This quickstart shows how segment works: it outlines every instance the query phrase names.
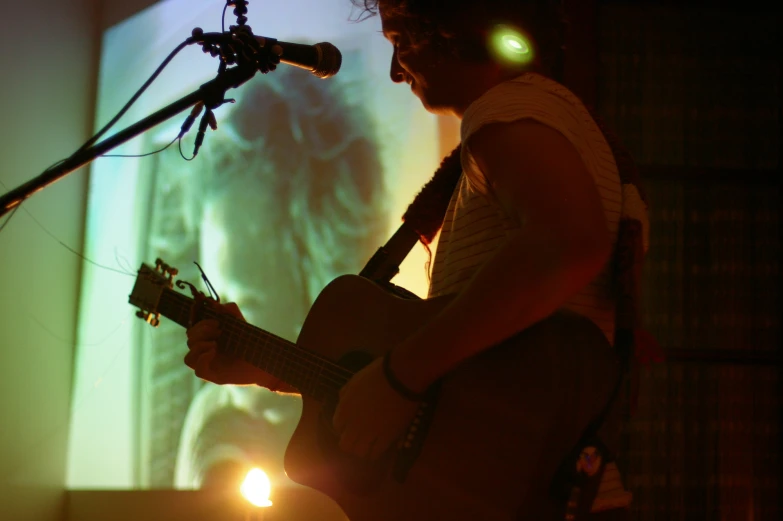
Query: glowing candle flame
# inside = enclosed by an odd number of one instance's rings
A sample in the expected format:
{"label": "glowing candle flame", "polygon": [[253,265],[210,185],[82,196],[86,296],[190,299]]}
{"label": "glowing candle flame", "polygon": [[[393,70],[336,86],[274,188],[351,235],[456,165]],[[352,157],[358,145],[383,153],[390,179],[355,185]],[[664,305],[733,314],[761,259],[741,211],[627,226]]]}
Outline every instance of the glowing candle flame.
{"label": "glowing candle flame", "polygon": [[269,507],[273,503],[268,499],[271,492],[271,484],[269,479],[265,472],[257,468],[253,468],[247,474],[240,488],[242,495],[252,504],[259,507]]}

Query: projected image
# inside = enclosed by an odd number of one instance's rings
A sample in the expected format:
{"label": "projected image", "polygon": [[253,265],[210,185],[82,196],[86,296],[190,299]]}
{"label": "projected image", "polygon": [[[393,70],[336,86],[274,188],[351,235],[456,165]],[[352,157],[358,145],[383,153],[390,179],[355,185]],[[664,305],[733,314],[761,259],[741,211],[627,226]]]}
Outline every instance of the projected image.
{"label": "projected image", "polygon": [[[238,105],[213,137],[206,157],[185,171],[178,153],[165,154],[156,169],[157,185],[169,188],[154,195],[147,249],[149,258],[162,258],[184,268],[181,277],[198,281],[199,274],[191,259],[197,258],[223,300],[237,302],[248,321],[295,341],[308,310],[321,288],[340,274],[358,272],[376,248],[386,226],[382,168],[369,117],[363,109],[348,110],[338,83],[323,81],[303,71],[289,68],[247,87]],[[242,471],[238,461],[252,460],[273,476],[283,480],[282,453],[299,416],[299,399],[274,394],[258,387],[202,386],[196,393],[188,411],[181,441],[176,435],[182,429],[181,418],[171,418],[166,401],[190,403],[189,370],[181,365],[182,330],[176,325],[150,336],[150,348],[145,350],[148,382],[155,390],[148,417],[150,433],[172,432],[171,438],[158,435],[149,439],[150,482],[158,487],[171,481],[170,456],[179,444],[175,485],[189,487],[225,482],[227,472]],[[175,352],[174,367],[167,367],[168,352]],[[186,234],[187,218],[195,218]]]}
{"label": "projected image", "polygon": [[[321,289],[339,274],[356,273],[397,227],[408,203],[458,139],[456,131],[423,110],[405,86],[395,85],[387,78],[391,47],[383,40],[378,19],[352,24],[350,0],[290,0],[251,3],[248,16],[255,33],[301,43],[331,41],[343,52],[343,66],[338,76],[325,80],[286,65],[226,93],[237,102],[216,109],[217,131],[210,130],[195,160],[186,162],[175,145],[163,153],[140,159],[99,159],[91,167],[86,256],[132,272],[159,257],[180,270],[178,277],[206,290],[194,261],[201,265],[223,302],[236,301],[249,322],[291,341],[295,340],[309,308]],[[300,398],[275,394],[258,387],[217,386],[198,380],[182,361],[186,352],[184,328],[163,317],[155,330],[136,318],[127,301],[134,278],[89,265],[84,271],[68,473],[70,488],[198,488],[237,480],[249,465],[264,468],[274,485],[293,485],[283,474],[282,455],[300,415]],[[97,123],[98,127],[110,119],[165,57],[196,26],[219,31],[223,1],[174,0],[162,2],[109,30],[103,39]],[[182,53],[116,127],[122,128],[197,88],[216,74],[217,62],[195,48]],[[177,135],[184,113],[121,147],[118,153],[137,154],[161,148]],[[395,282],[421,295],[426,294],[426,252],[417,248],[402,267]],[[183,141],[183,155],[192,156],[195,129]]]}

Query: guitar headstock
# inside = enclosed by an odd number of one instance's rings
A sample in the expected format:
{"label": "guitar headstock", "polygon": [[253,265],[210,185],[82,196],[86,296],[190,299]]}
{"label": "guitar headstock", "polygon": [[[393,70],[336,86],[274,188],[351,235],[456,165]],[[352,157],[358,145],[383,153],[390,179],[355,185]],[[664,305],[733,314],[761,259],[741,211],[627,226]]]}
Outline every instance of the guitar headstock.
{"label": "guitar headstock", "polygon": [[174,277],[178,274],[178,270],[164,263],[161,259],[157,259],[154,268],[146,264],[142,264],[128,302],[140,309],[135,314],[156,328],[160,322],[158,308],[161,296],[165,290],[172,289]]}

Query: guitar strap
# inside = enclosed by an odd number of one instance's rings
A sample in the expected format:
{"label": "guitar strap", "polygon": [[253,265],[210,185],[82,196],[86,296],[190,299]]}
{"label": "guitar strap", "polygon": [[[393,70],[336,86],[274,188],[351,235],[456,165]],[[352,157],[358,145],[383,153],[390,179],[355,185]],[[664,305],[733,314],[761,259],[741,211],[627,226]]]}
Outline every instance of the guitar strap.
{"label": "guitar strap", "polygon": [[410,224],[404,222],[392,236],[385,245],[378,249],[361,271],[359,275],[384,286],[390,285],[399,288],[389,281],[398,273],[401,263],[419,240],[419,235]]}

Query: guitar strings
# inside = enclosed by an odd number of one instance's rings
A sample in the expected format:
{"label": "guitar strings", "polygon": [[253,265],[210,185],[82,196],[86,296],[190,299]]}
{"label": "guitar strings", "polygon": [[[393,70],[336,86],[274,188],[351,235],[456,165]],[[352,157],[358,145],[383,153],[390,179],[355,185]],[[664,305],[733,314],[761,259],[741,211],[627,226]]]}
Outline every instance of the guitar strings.
{"label": "guitar strings", "polygon": [[[305,368],[318,370],[319,374],[315,377],[317,381],[322,381],[337,386],[337,389],[346,383],[354,373],[330,360],[319,356],[315,353],[306,350],[292,342],[287,341],[270,333],[265,333],[265,337],[277,339],[277,344],[284,343],[286,344],[274,346],[283,354],[298,357],[300,365],[305,363]],[[127,276],[135,277],[136,275],[123,266],[124,270],[118,270],[98,263],[89,259],[64,243],[52,233],[30,212],[20,205],[14,209],[14,213],[21,208],[44,232],[66,249],[83,260],[99,268]],[[251,339],[257,341],[261,338],[256,332]],[[234,328],[237,332],[241,330],[241,326]],[[0,180],[0,184],[5,187],[5,183]],[[320,377],[324,375],[326,379]]]}
{"label": "guitar strings", "polygon": [[[248,335],[251,342],[264,342],[259,348],[261,349],[271,344],[273,348],[277,349],[278,353],[274,355],[276,360],[283,356],[283,364],[287,362],[286,357],[291,361],[299,364],[299,367],[313,371],[317,370],[318,374],[314,377],[316,381],[324,382],[337,386],[334,390],[339,389],[353,376],[353,372],[331,361],[288,341],[267,333],[260,334],[255,331]],[[234,325],[227,321],[228,327],[223,329],[230,334],[235,334],[244,330],[241,324]],[[274,361],[269,364],[274,367]],[[250,345],[251,350],[256,346]]]}
{"label": "guitar strings", "polygon": [[[268,344],[279,352],[273,356],[278,360],[281,354],[290,361],[298,364],[301,369],[319,372],[315,377],[316,383],[321,382],[336,386],[333,390],[338,390],[352,377],[354,373],[331,360],[320,356],[274,334],[262,330],[252,331],[247,335],[249,341],[256,343],[263,342],[262,349]],[[248,324],[232,316],[226,317],[207,309],[204,314],[211,318],[222,319],[225,325],[222,329],[229,334],[241,337],[243,332],[247,330]],[[181,314],[186,315],[191,305],[189,298],[185,295],[173,291],[179,301],[175,303]],[[243,348],[243,353],[247,354],[247,346]],[[256,354],[262,354],[258,350]],[[287,363],[284,358],[283,363]],[[274,361],[269,364],[274,365]],[[251,344],[249,347],[254,348]]]}
{"label": "guitar strings", "polygon": [[[249,335],[249,340],[256,342],[260,340],[265,344],[270,344],[282,353],[292,354],[302,359],[312,368],[320,367],[320,368],[344,373],[342,375],[336,374],[334,376],[348,377],[352,376],[352,372],[330,360],[322,357],[316,353],[307,350],[296,344],[274,334],[256,327],[232,316],[226,316],[207,309],[204,313],[211,318],[220,320],[222,318],[229,328],[222,328],[230,334],[238,333],[241,340],[242,332],[249,327],[256,330]],[[189,302],[177,302],[183,311],[189,307]],[[174,293],[184,299],[188,299],[183,294]]]}

